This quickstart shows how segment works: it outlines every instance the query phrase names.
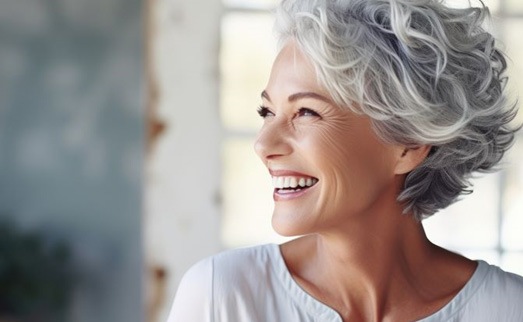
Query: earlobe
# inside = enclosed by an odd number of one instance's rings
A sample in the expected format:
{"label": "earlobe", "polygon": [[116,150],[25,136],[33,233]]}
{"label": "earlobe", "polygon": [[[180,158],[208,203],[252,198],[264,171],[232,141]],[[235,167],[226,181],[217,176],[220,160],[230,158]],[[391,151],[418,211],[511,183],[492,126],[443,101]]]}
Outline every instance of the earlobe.
{"label": "earlobe", "polygon": [[415,147],[403,147],[403,149],[396,165],[395,174],[402,175],[400,174],[405,174],[411,171],[421,164],[425,159],[429,153],[431,149],[431,145],[423,145]]}

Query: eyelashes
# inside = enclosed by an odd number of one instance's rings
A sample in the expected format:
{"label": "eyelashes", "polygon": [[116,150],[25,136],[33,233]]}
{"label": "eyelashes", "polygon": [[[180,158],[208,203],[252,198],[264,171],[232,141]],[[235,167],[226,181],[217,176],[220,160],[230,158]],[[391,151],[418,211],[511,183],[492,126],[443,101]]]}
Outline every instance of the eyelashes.
{"label": "eyelashes", "polygon": [[[307,108],[301,107],[296,114],[297,117],[320,117],[320,115],[315,111],[309,108]],[[260,117],[265,118],[269,116],[274,116],[274,114],[268,107],[264,106],[259,106],[257,110],[257,114],[258,113]]]}
{"label": "eyelashes", "polygon": [[265,118],[270,115],[269,114],[273,115],[273,114],[267,107],[263,106],[259,106],[257,110],[257,112],[261,118]]}

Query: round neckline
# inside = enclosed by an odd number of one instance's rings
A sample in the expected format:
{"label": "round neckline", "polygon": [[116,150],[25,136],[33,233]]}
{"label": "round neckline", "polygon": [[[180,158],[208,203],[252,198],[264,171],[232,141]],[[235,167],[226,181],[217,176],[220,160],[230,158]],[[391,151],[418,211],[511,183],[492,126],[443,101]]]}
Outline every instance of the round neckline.
{"label": "round neckline", "polygon": [[475,260],[477,267],[472,275],[460,291],[445,305],[437,311],[430,315],[419,320],[419,322],[433,322],[449,320],[461,310],[466,305],[482,284],[489,272],[489,264],[482,260]]}
{"label": "round neckline", "polygon": [[[273,259],[273,268],[287,291],[289,291],[295,303],[301,307],[312,316],[321,317],[324,322],[327,318],[333,321],[342,322],[341,316],[332,308],[314,297],[300,286],[293,277],[288,268],[284,260],[279,244],[270,244],[272,247]],[[463,287],[450,301],[437,311],[417,321],[420,322],[434,322],[447,320],[459,312],[462,307],[468,302],[487,276],[489,264],[482,260],[476,260],[477,266],[472,275]]]}
{"label": "round neckline", "polygon": [[320,319],[322,321],[342,322],[341,316],[332,308],[314,297],[306,291],[295,281],[286,264],[282,255],[280,245],[276,244],[271,244],[274,261],[273,261],[273,269],[277,274],[285,289],[288,290],[294,302],[310,315]]}

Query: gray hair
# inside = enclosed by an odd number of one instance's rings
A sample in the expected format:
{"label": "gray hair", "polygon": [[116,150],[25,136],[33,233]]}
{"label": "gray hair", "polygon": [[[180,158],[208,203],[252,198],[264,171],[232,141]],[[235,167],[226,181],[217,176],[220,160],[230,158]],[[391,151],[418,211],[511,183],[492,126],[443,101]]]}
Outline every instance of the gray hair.
{"label": "gray hair", "polygon": [[469,193],[471,173],[491,171],[512,143],[516,129],[509,125],[516,113],[516,105],[507,101],[504,91],[507,79],[504,75],[506,60],[503,53],[496,47],[494,37],[480,26],[489,14],[487,7],[458,9],[446,7],[441,0],[283,0],[277,10],[275,28],[282,44],[290,38],[295,40],[314,65],[320,82],[329,91],[335,103],[371,117],[375,133],[386,142],[413,147],[429,144],[433,147],[424,162],[407,175],[404,188],[397,199],[404,204],[404,213],[411,213],[420,220],[455,202],[460,194]]}

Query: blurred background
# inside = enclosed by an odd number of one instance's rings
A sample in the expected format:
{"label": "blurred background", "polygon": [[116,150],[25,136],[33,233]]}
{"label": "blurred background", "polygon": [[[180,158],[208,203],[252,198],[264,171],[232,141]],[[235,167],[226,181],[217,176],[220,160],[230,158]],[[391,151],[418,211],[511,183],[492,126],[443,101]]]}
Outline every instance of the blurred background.
{"label": "blurred background", "polygon": [[[8,0],[0,3],[0,321],[51,321],[100,322],[165,321],[180,278],[189,266],[201,258],[228,248],[285,241],[270,228],[272,205],[270,178],[252,149],[253,140],[260,123],[256,111],[276,51],[271,12],[277,0]],[[476,177],[473,194],[424,222],[430,238],[436,243],[474,258],[480,258],[523,275],[523,132],[518,139],[505,160],[502,172]],[[511,59],[509,91],[514,99],[523,91],[523,2],[516,0],[486,0],[494,17],[487,27],[495,33]],[[451,6],[467,6],[468,0],[447,1]]]}

